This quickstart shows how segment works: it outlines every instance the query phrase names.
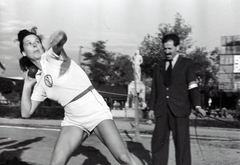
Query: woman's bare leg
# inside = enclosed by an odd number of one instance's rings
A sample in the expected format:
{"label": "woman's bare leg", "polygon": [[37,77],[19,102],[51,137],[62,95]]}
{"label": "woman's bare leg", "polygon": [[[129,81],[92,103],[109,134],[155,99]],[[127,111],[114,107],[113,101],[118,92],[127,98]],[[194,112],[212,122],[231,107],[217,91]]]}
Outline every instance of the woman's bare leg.
{"label": "woman's bare leg", "polygon": [[71,157],[72,153],[78,148],[87,137],[87,133],[85,132],[81,129],[77,127],[73,126],[64,126],[62,128],[57,141],[55,145],[51,160],[50,165],[65,165]]}
{"label": "woman's bare leg", "polygon": [[108,148],[112,154],[119,163],[123,165],[142,165],[142,162],[134,155],[129,152],[124,142],[121,137],[117,128],[113,120],[103,120],[94,130],[94,131],[99,138]]}

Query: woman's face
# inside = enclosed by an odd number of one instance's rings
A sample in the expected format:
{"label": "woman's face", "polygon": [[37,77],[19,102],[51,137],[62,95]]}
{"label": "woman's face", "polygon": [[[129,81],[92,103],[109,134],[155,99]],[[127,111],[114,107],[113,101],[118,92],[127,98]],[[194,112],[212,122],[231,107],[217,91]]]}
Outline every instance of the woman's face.
{"label": "woman's face", "polygon": [[26,36],[23,40],[23,46],[24,50],[23,54],[25,54],[29,59],[34,60],[38,60],[40,59],[42,54],[44,53],[44,49],[42,44],[39,38],[35,35],[30,35]]}

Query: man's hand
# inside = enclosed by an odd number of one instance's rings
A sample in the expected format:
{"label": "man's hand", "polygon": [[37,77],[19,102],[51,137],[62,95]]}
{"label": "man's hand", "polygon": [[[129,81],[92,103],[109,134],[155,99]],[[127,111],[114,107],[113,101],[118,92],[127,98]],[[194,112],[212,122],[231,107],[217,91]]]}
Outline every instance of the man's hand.
{"label": "man's hand", "polygon": [[200,117],[205,117],[206,115],[206,111],[205,110],[200,107],[202,106],[196,106],[197,115],[200,115]]}
{"label": "man's hand", "polygon": [[155,117],[153,109],[152,111],[151,109],[148,113],[148,115],[149,119],[153,120]]}

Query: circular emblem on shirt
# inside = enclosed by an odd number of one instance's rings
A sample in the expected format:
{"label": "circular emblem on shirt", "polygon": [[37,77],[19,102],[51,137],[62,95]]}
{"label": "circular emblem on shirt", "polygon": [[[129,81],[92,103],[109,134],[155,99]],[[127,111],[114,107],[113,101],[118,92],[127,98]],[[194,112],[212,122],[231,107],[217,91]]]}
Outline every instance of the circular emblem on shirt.
{"label": "circular emblem on shirt", "polygon": [[49,87],[52,87],[53,85],[53,81],[51,75],[47,74],[44,78],[44,80],[45,84]]}

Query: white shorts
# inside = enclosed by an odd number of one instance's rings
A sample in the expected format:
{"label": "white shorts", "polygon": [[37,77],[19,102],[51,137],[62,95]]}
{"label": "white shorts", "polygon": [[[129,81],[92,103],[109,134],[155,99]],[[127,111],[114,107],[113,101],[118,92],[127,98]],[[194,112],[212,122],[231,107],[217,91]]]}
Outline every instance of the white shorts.
{"label": "white shorts", "polygon": [[63,120],[61,124],[62,128],[64,126],[76,126],[87,132],[89,136],[90,134],[93,130],[100,122],[104,120],[109,119],[113,120],[113,117],[111,112],[105,101],[101,95],[94,89],[93,89],[86,94],[82,97],[77,100],[70,103],[64,107],[65,113],[64,119]]}

